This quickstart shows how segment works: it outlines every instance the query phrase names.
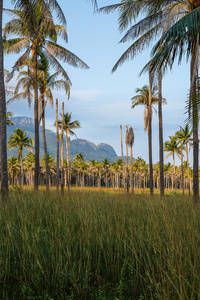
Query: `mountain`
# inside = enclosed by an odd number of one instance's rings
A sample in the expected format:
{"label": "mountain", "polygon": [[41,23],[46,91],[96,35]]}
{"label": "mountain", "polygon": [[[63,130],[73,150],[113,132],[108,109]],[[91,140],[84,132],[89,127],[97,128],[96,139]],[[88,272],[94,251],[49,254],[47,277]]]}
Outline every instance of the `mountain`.
{"label": "mountain", "polygon": [[[115,161],[119,158],[116,153],[112,146],[107,144],[103,143],[98,144],[97,146],[93,143],[84,139],[75,139],[71,141],[71,154],[72,160],[76,154],[80,152],[84,155],[87,161],[91,161],[92,159],[100,161],[106,158],[111,161]],[[22,117],[15,117],[11,118],[12,122],[13,122],[13,126],[7,126],[7,135],[8,137],[13,134],[13,129],[20,128],[26,132],[28,137],[34,139],[34,121],[32,118]],[[48,152],[50,154],[56,159],[56,133],[50,130],[46,129],[46,136]],[[40,125],[39,129],[40,143],[40,157],[44,156],[44,152],[42,136],[42,128]],[[8,149],[8,157],[16,156],[17,149]],[[27,150],[23,150],[23,157],[30,151]],[[66,141],[64,137],[64,153],[65,151],[65,145]]]}

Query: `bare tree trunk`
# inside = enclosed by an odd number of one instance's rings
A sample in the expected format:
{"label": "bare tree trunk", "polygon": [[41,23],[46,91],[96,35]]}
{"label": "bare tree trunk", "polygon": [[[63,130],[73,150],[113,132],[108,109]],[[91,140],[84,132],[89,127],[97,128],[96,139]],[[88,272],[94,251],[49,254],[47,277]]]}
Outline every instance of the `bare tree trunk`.
{"label": "bare tree trunk", "polygon": [[33,57],[34,63],[34,71],[33,69],[34,76],[33,74],[34,80],[34,115],[35,133],[35,169],[34,186],[34,190],[37,191],[38,191],[39,181],[39,133],[38,114],[38,92],[37,73],[37,52],[36,50]]}
{"label": "bare tree trunk", "polygon": [[45,160],[46,176],[46,191],[49,192],[49,167],[48,163],[47,148],[46,138],[45,131],[45,108],[44,97],[42,100],[42,112],[43,110],[42,119],[42,130],[43,138],[44,150]]}
{"label": "bare tree trunk", "polygon": [[124,163],[123,150],[123,146],[122,131],[122,125],[120,125],[120,130],[121,144],[121,150],[122,160],[123,174],[122,178],[124,190],[124,195],[126,193],[125,178],[125,172]]}
{"label": "bare tree trunk", "polygon": [[149,152],[149,163],[150,181],[150,195],[153,195],[154,191],[153,190],[153,171],[152,154],[152,113],[151,104],[152,92],[151,94],[152,88],[152,82],[151,73],[149,70],[149,113],[149,119],[148,130],[148,134]]}
{"label": "bare tree trunk", "polygon": [[64,192],[64,154],[63,139],[63,135],[64,119],[64,102],[62,102],[62,118],[61,133],[61,193],[63,196]]}
{"label": "bare tree trunk", "polygon": [[56,177],[56,181],[57,193],[59,193],[59,137],[58,122],[58,99],[56,99],[56,126],[57,142],[57,164]]}
{"label": "bare tree trunk", "polygon": [[159,152],[160,170],[160,197],[162,198],[164,195],[164,167],[163,148],[163,130],[162,111],[162,74],[160,69],[158,72],[158,90],[159,88],[158,95],[159,99],[158,106],[159,127]]}

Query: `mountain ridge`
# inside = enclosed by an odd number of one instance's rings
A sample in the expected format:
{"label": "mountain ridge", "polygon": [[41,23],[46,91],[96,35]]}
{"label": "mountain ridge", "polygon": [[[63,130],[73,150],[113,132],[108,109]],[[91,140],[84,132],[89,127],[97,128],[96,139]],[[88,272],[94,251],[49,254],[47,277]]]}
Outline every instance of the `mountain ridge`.
{"label": "mountain ridge", "polygon": [[[116,153],[114,149],[111,145],[104,143],[100,143],[96,145],[92,142],[85,139],[75,139],[71,141],[70,146],[71,156],[73,161],[74,156],[80,152],[84,155],[86,161],[91,161],[92,159],[100,161],[106,158],[111,161],[115,161],[119,158]],[[26,132],[28,137],[34,139],[34,120],[29,117],[21,116],[23,117],[12,117],[11,120],[13,122],[13,126],[11,125],[7,127],[7,135],[8,139],[13,132],[16,128],[20,128]],[[49,129],[45,129],[46,135],[48,153],[56,159],[56,133]],[[42,136],[42,128],[43,127],[39,126],[40,150],[40,157],[44,156],[44,152]],[[8,157],[16,156],[17,149],[8,149]],[[64,156],[66,159],[66,151],[65,147],[66,139],[64,138]],[[30,151],[23,149],[23,157]]]}

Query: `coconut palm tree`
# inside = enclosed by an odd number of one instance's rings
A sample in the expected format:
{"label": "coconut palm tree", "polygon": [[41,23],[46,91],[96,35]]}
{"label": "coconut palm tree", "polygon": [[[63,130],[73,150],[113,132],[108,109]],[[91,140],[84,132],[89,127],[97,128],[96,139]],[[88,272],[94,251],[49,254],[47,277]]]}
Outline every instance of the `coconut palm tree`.
{"label": "coconut palm tree", "polygon": [[[63,128],[65,132],[66,138],[66,143],[67,159],[67,163],[68,167],[70,165],[69,156],[69,150],[68,139],[68,135],[74,136],[77,137],[74,131],[73,130],[81,127],[80,124],[80,122],[78,120],[72,121],[72,113],[68,113],[68,112],[64,114],[64,126]],[[68,186],[69,188],[70,180],[69,176],[70,172],[69,167],[67,173],[68,175]],[[62,121],[60,120],[58,120],[58,125],[60,129],[61,127]]]}
{"label": "coconut palm tree", "polygon": [[32,186],[33,184],[33,172],[35,168],[35,154],[34,154],[31,152],[30,152],[26,155],[25,160],[25,166],[27,173],[27,179],[28,185]]}
{"label": "coconut palm tree", "polygon": [[18,151],[18,160],[21,159],[21,185],[23,185],[23,159],[23,149],[31,149],[33,145],[33,140],[27,137],[25,131],[19,128],[18,128],[13,131],[13,136],[12,134],[9,138],[8,144],[8,148],[19,148]]}
{"label": "coconut palm tree", "polygon": [[9,158],[7,164],[8,162],[8,174],[11,179],[11,182],[14,186],[15,182],[15,179],[16,175],[19,175],[19,171],[20,169],[19,165],[18,160],[15,156],[13,156]]}
{"label": "coconut palm tree", "polygon": [[[32,53],[32,57],[34,64],[33,70],[34,92],[34,110],[35,132],[35,157],[36,161],[35,166],[35,180],[34,185],[36,190],[38,189],[39,171],[39,141],[38,118],[38,88],[37,73],[38,57],[42,51],[55,69],[62,69],[63,76],[65,76],[67,81],[68,79],[67,73],[58,61],[57,58],[75,67],[89,68],[86,64],[74,54],[63,47],[57,44],[57,39],[60,35],[67,43],[67,36],[66,29],[60,25],[55,25],[48,5],[43,1],[38,1],[36,6],[31,0],[27,0],[25,6],[22,11],[12,11],[12,12],[16,18],[6,24],[4,30],[4,41],[5,39],[4,48],[6,53],[12,53],[19,52],[26,49],[23,55],[16,62],[11,73],[11,77],[17,69],[18,70],[30,56]],[[20,38],[8,39],[8,35],[13,34],[21,36]],[[30,11],[28,20],[25,11],[26,9]]]}
{"label": "coconut palm tree", "polygon": [[180,130],[176,132],[176,133],[179,143],[181,143],[185,146],[186,150],[187,168],[188,182],[189,194],[190,196],[190,188],[189,177],[190,179],[189,172],[189,149],[191,145],[192,140],[192,136],[193,130],[190,130],[189,125],[190,124],[186,124],[184,128],[180,126]]}
{"label": "coconut palm tree", "polygon": [[[7,158],[7,137],[6,118],[6,101],[5,94],[4,73],[3,52],[3,40],[2,35],[1,33],[0,35],[0,132],[1,162],[1,193],[3,202],[7,202],[8,198],[8,179]],[[0,32],[2,33],[2,20],[3,4],[3,0],[0,0]]]}
{"label": "coconut palm tree", "polygon": [[164,158],[166,159],[170,157],[172,154],[173,160],[174,177],[175,187],[175,191],[177,191],[176,176],[175,158],[175,155],[177,155],[180,160],[181,148],[181,146],[179,144],[176,136],[169,136],[169,141],[166,141],[164,144],[164,151],[166,151],[170,153]]}
{"label": "coconut palm tree", "polygon": [[[153,175],[152,154],[152,137],[151,126],[152,116],[151,118],[152,113],[152,109],[154,109],[156,113],[157,112],[153,105],[154,104],[158,104],[159,100],[158,93],[158,88],[154,86],[151,92],[151,104],[149,101],[149,89],[147,85],[145,85],[145,86],[141,88],[142,89],[138,88],[136,90],[137,95],[131,98],[132,104],[131,108],[133,109],[137,106],[139,105],[143,105],[145,106],[144,115],[144,131],[146,132],[147,128],[148,130],[149,150],[149,158],[150,178],[150,193],[152,196],[153,192]],[[166,103],[166,99],[163,98],[162,101],[165,105]]]}
{"label": "coconut palm tree", "polygon": [[[61,69],[51,75],[49,72],[50,66],[48,61],[44,55],[40,52],[40,57],[38,60],[38,70],[37,74],[39,93],[40,91],[39,104],[39,109],[40,113],[39,120],[39,125],[42,118],[42,131],[44,148],[44,152],[46,160],[46,190],[49,191],[49,172],[47,152],[47,146],[45,132],[45,109],[48,101],[53,108],[54,99],[53,98],[52,89],[63,89],[69,98],[70,92],[70,88],[71,82],[68,77],[68,80],[59,78],[59,75],[62,75],[62,71]],[[28,66],[28,71],[21,71],[18,76],[18,81],[15,88],[14,95],[6,102],[9,103],[15,100],[25,99],[26,100],[28,99],[30,105],[33,97],[32,91],[33,89],[33,62],[32,60],[27,60],[26,63]]]}
{"label": "coconut palm tree", "polygon": [[166,69],[169,65],[172,69],[176,57],[181,64],[184,52],[188,61],[190,58],[190,92],[188,104],[189,120],[191,121],[193,128],[193,196],[195,204],[199,203],[199,181],[198,176],[199,154],[198,127],[198,121],[199,117],[198,115],[200,99],[198,73],[199,49],[200,4],[200,2],[190,0],[185,2],[186,9],[179,18],[176,18],[175,24],[169,28],[158,42],[153,51],[154,56],[150,63],[154,68],[161,68]]}
{"label": "coconut palm tree", "polygon": [[[119,29],[121,32],[129,27],[134,22],[120,42],[124,42],[134,40],[133,44],[125,51],[114,66],[111,72],[115,72],[117,68],[129,59],[134,59],[138,53],[141,53],[145,48],[149,48],[151,41],[160,36],[176,21],[176,15],[182,16],[183,12],[187,10],[187,5],[185,1],[162,1],[160,0],[156,1],[152,0],[148,1],[144,0],[134,1],[124,0],[117,4],[104,7],[98,10],[100,12],[109,13],[113,11],[119,11]],[[159,135],[159,148],[160,170],[160,193],[161,199],[164,195],[163,153],[163,141],[162,108],[162,74],[163,70],[159,67],[157,72],[158,88],[158,99]],[[145,17],[141,20],[137,21],[137,17],[141,15]],[[152,70],[148,70],[151,76]],[[151,78],[149,83],[151,86]]]}

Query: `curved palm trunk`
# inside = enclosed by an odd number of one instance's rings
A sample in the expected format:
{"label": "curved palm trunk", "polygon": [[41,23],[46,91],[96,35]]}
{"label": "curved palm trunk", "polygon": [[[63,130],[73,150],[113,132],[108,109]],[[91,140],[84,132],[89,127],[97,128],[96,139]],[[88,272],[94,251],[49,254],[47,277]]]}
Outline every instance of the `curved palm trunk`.
{"label": "curved palm trunk", "polygon": [[163,148],[163,127],[162,122],[163,124],[162,117],[162,77],[161,70],[159,70],[158,73],[158,95],[159,99],[158,106],[159,127],[159,153],[160,171],[160,197],[162,198],[164,195],[164,167]]}
{"label": "curved palm trunk", "polygon": [[44,150],[45,160],[46,176],[46,191],[49,192],[49,167],[48,163],[47,148],[46,138],[45,131],[45,106],[44,99],[42,96],[42,112],[43,110],[42,117],[42,130],[43,138]]}
{"label": "curved palm trunk", "polygon": [[152,119],[151,102],[151,96],[152,84],[152,80],[150,70],[149,72],[149,108],[148,115],[149,113],[148,134],[149,152],[149,163],[150,181],[150,195],[153,195],[154,191],[153,190],[153,171],[152,154]]}
{"label": "curved palm trunk", "polygon": [[38,114],[38,92],[37,73],[37,53],[35,50],[33,58],[34,62],[33,79],[34,77],[34,115],[35,133],[35,169],[34,186],[34,190],[37,191],[38,191],[39,181],[39,133]]}
{"label": "curved palm trunk", "polygon": [[[1,154],[1,193],[3,202],[6,202],[8,199],[8,181],[7,160],[7,138],[6,119],[6,105],[5,92],[4,79],[3,68],[4,70],[3,61],[3,47],[2,34],[0,34],[0,134]],[[3,4],[3,0],[0,0],[0,24],[1,28],[0,32],[2,33],[2,16]]]}

